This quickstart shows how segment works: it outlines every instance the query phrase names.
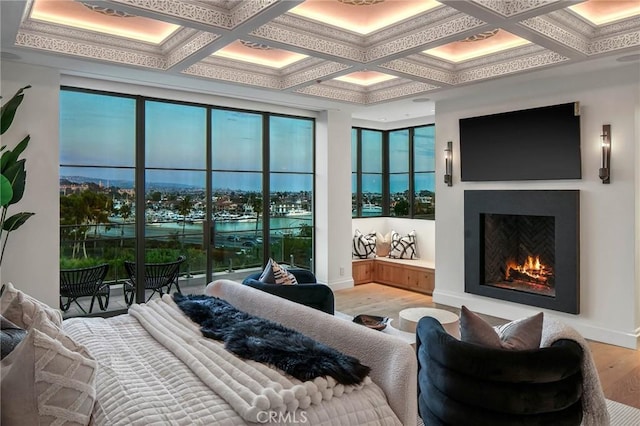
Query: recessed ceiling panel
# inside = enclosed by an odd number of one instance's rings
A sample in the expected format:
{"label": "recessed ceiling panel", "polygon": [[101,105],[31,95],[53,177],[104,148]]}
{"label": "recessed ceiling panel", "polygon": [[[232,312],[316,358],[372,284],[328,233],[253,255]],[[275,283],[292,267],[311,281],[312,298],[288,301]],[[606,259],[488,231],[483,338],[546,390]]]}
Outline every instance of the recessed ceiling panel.
{"label": "recessed ceiling panel", "polygon": [[568,8],[584,18],[597,25],[607,24],[618,20],[628,18],[636,15],[640,15],[640,1],[636,0],[627,1],[609,0],[590,0],[570,7]]}
{"label": "recessed ceiling panel", "polygon": [[335,26],[364,35],[368,34],[441,5],[436,0],[385,0],[378,2],[358,0],[308,0],[288,12],[326,24]]}
{"label": "recessed ceiling panel", "polygon": [[[27,49],[95,62],[103,61],[112,65],[158,70],[158,76],[178,74],[220,82],[362,105],[382,104],[394,99],[428,95],[432,92],[516,74],[598,58],[614,60],[615,52],[630,58],[640,50],[640,1],[592,0],[588,1],[528,0],[506,1],[500,0],[448,1],[420,0],[197,0],[29,0],[17,2],[26,7],[18,27],[8,17],[2,16],[2,37],[17,49]],[[225,30],[212,32],[217,27]]]}
{"label": "recessed ceiling panel", "polygon": [[354,72],[340,77],[336,77],[335,80],[346,82],[363,86],[369,86],[393,79],[398,77],[391,75],[373,71],[360,71],[358,72]]}
{"label": "recessed ceiling panel", "polygon": [[180,27],[178,25],[130,15],[108,8],[92,8],[82,3],[69,0],[36,0],[33,5],[30,16],[31,19],[60,25],[103,33],[155,44],[159,44]]}
{"label": "recessed ceiling panel", "polygon": [[456,63],[461,62],[480,57],[528,44],[530,42],[503,30],[499,29],[475,35],[460,41],[453,42],[442,46],[424,51],[423,53]]}
{"label": "recessed ceiling panel", "polygon": [[280,49],[273,48],[268,45],[240,40],[236,40],[213,54],[212,56],[222,57],[265,66],[280,69],[306,58],[306,55],[296,53]]}

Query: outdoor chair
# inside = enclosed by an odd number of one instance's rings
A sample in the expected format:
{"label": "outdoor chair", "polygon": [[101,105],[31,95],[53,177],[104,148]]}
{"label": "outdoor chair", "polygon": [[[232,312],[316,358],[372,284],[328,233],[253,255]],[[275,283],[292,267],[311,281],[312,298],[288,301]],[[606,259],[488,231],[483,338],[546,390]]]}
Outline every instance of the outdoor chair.
{"label": "outdoor chair", "polygon": [[[145,290],[152,290],[152,292],[146,301],[147,303],[157,291],[162,297],[164,287],[167,287],[166,292],[168,295],[171,290],[171,286],[175,283],[178,293],[182,293],[178,283],[178,278],[181,264],[186,260],[186,256],[182,255],[175,261],[163,263],[145,263],[145,275],[144,279],[145,283]],[[124,265],[129,279],[123,285],[125,301],[129,307],[135,299],[136,277],[136,263],[131,261],[125,261]]]}
{"label": "outdoor chair", "polygon": [[[91,302],[89,312],[91,314],[96,298],[102,311],[106,310],[108,306],[110,294],[110,288],[109,284],[103,282],[109,268],[109,264],[105,263],[96,266],[84,268],[70,269],[60,269],[60,308],[65,312],[68,310],[72,302],[76,303],[83,313],[87,313],[83,307],[79,304],[77,299],[81,297],[91,297]],[[66,298],[66,303],[63,302],[63,298]]]}

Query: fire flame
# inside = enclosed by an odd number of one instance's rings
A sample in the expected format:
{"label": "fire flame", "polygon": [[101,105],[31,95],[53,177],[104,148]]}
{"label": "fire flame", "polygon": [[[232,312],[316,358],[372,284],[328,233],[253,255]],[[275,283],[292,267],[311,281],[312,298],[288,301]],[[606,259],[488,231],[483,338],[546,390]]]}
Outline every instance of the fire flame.
{"label": "fire flame", "polygon": [[532,278],[538,280],[542,281],[546,281],[545,276],[549,274],[549,272],[546,268],[540,261],[539,256],[534,257],[529,255],[526,260],[522,265],[518,265],[515,261],[508,261],[507,263],[506,274],[505,278],[509,279],[509,271],[514,270],[527,275]]}

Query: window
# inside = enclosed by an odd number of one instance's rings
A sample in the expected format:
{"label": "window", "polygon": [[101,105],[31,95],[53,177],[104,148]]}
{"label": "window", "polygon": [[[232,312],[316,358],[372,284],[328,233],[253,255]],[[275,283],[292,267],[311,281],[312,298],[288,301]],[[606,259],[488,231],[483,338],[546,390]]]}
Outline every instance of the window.
{"label": "window", "polygon": [[270,237],[269,255],[276,261],[311,269],[313,254],[313,196],[314,144],[309,142],[314,140],[314,124],[312,120],[278,116],[271,116],[269,121],[270,143],[269,157],[270,161],[270,189],[269,194],[270,208]]}
{"label": "window", "polygon": [[384,203],[383,194],[383,132],[374,130],[362,129],[352,129],[352,216],[364,217],[371,216],[382,216]]}
{"label": "window", "polygon": [[414,128],[413,147],[413,176],[414,182],[413,197],[413,218],[435,219],[435,126],[424,126]]}
{"label": "window", "polygon": [[206,172],[206,142],[207,108],[161,101],[148,101],[144,101],[145,194],[145,262],[160,263],[175,261],[181,254],[187,258],[182,267],[186,280],[196,274],[204,274],[206,270],[206,252],[203,248],[204,225],[206,198],[205,190]]}
{"label": "window", "polygon": [[375,130],[352,128],[352,217],[360,217],[390,215],[388,216],[435,219],[435,186],[434,125],[425,126],[381,132]]}
{"label": "window", "polygon": [[[62,88],[60,95],[60,197],[61,269],[72,269],[108,263],[109,271],[106,280],[111,290],[110,310],[125,308],[122,293],[127,277],[123,261],[134,261],[144,253],[146,263],[170,262],[182,255],[187,258],[181,267],[179,280],[182,291],[196,285],[198,290],[219,275],[238,280],[247,274],[232,276],[237,269],[261,268],[268,257],[303,268],[311,268],[313,263],[314,120],[253,111],[241,111],[196,104],[69,88]],[[86,297],[67,311],[64,316],[78,315],[88,308],[92,297]]]}
{"label": "window", "polygon": [[[125,279],[124,260],[134,260],[136,230],[135,199],[136,195],[135,178],[136,144],[136,102],[134,98],[73,91],[60,91],[60,106],[60,265],[60,269],[75,269],[96,266],[102,263],[109,263],[106,281],[117,281]],[[108,309],[119,309],[118,304],[110,303]],[[75,305],[70,312],[75,312]]]}
{"label": "window", "polygon": [[390,215],[400,217],[409,217],[410,195],[409,189],[410,173],[409,165],[410,161],[409,150],[409,129],[394,131],[389,132],[389,175]]}

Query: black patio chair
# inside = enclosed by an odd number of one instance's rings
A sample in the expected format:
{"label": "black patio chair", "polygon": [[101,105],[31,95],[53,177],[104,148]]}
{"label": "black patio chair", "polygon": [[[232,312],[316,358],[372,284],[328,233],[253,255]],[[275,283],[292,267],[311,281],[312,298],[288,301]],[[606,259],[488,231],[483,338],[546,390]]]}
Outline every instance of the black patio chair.
{"label": "black patio chair", "polygon": [[[76,303],[83,313],[87,313],[82,306],[78,303],[77,299],[81,297],[92,297],[89,312],[91,314],[96,298],[102,311],[106,310],[108,306],[110,294],[110,288],[109,284],[103,282],[109,269],[109,264],[104,263],[99,265],[91,267],[71,269],[60,269],[60,308],[65,312],[68,310],[72,302]],[[63,302],[63,298],[66,298],[66,303]]]}
{"label": "black patio chair", "polygon": [[[163,287],[167,287],[166,293],[169,294],[171,290],[171,286],[175,283],[178,293],[182,293],[178,283],[178,277],[181,264],[187,259],[183,254],[175,261],[163,263],[145,263],[145,290],[152,290],[151,294],[146,301],[147,303],[157,291],[162,297],[163,291]],[[129,280],[125,282],[123,287],[125,300],[128,306],[132,304],[135,298],[136,274],[136,263],[131,261],[125,261],[125,267]]]}

